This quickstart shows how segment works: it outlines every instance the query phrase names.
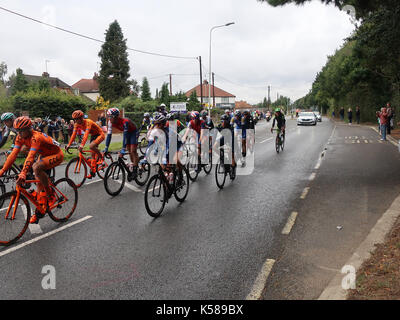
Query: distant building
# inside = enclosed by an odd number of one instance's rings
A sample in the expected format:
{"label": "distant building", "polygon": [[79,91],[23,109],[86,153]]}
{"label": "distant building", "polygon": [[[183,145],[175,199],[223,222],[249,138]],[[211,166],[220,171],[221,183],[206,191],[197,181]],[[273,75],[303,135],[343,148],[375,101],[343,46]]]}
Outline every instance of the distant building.
{"label": "distant building", "polygon": [[[235,100],[236,96],[221,89],[217,87],[212,85],[210,86],[211,92],[211,99],[210,104],[208,100],[209,90],[208,80],[204,80],[202,85],[203,100],[203,104],[209,103],[209,105],[213,105],[213,95],[215,95],[215,107],[224,109],[228,108],[233,109],[235,106]],[[186,97],[190,97],[193,91],[196,91],[196,94],[199,101],[201,101],[201,86],[198,85],[185,93]]]}
{"label": "distant building", "polygon": [[43,72],[42,76],[30,75],[23,74],[25,78],[29,83],[33,83],[41,81],[40,80],[46,79],[50,82],[50,87],[53,88],[69,93],[73,93],[71,86],[56,77],[50,77],[50,76],[47,72]]}
{"label": "distant building", "polygon": [[81,94],[96,102],[97,99],[100,95],[98,80],[98,75],[99,74],[95,73],[92,79],[82,79],[80,80],[71,86],[75,90],[75,94]]}
{"label": "distant building", "polygon": [[235,102],[235,109],[250,109],[254,108],[254,106],[249,104],[245,101],[242,100],[240,101]]}

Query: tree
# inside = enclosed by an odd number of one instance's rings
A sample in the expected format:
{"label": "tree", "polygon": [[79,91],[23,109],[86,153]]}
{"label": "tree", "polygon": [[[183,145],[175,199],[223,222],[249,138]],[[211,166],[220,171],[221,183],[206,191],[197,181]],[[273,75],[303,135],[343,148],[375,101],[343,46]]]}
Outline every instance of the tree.
{"label": "tree", "polygon": [[106,32],[105,41],[98,55],[101,59],[101,68],[99,78],[99,86],[100,94],[107,100],[113,101],[128,96],[130,92],[131,81],[128,80],[130,76],[130,69],[129,65],[126,41],[123,36],[119,23],[116,20],[110,24],[109,28]]}
{"label": "tree", "polygon": [[134,96],[138,97],[140,92],[140,87],[137,81],[138,80],[132,79],[134,80],[131,80],[132,91],[133,95],[136,95]]}
{"label": "tree", "polygon": [[141,97],[142,101],[150,101],[152,100],[151,96],[150,87],[148,81],[146,77],[144,77],[142,82],[141,91]]}
{"label": "tree", "polygon": [[7,64],[6,66],[5,62],[1,62],[0,67],[0,82],[3,84],[5,84],[5,80],[4,78],[7,73]]}
{"label": "tree", "polygon": [[160,103],[164,103],[165,105],[169,106],[170,100],[168,84],[164,82],[161,88],[160,97]]}
{"label": "tree", "polygon": [[14,95],[18,92],[23,92],[27,90],[28,88],[28,82],[23,74],[23,70],[19,68],[16,71],[16,75],[15,80],[11,88],[11,94]]}

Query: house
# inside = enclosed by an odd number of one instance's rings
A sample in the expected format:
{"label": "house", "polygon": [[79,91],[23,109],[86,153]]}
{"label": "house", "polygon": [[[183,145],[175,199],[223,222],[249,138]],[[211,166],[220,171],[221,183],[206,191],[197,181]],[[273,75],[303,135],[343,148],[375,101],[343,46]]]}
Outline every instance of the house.
{"label": "house", "polygon": [[[210,105],[213,105],[213,99],[215,96],[215,107],[225,109],[228,108],[233,109],[235,106],[235,100],[236,96],[221,89],[215,86],[211,85],[210,87],[211,91],[211,98]],[[209,92],[209,85],[207,80],[204,80],[202,85],[203,104],[209,104],[208,98]],[[196,94],[199,101],[201,101],[201,86],[198,85],[185,93],[186,97],[190,97],[193,91],[196,91]]]}
{"label": "house", "polygon": [[240,101],[235,102],[235,109],[249,109],[249,110],[253,108],[254,108],[254,106],[249,104],[245,101],[242,100]]}
{"label": "house", "polygon": [[98,79],[98,75],[99,74],[95,73],[92,79],[82,79],[72,85],[73,90],[74,88],[75,94],[81,94],[87,97],[91,100],[96,102],[97,99],[100,95]]}
{"label": "house", "polygon": [[50,77],[49,73],[45,72],[43,72],[42,76],[28,75],[24,74],[25,79],[30,83],[33,83],[41,81],[40,80],[46,79],[50,82],[50,87],[53,88],[72,94],[73,92],[72,88],[66,83],[56,77]]}

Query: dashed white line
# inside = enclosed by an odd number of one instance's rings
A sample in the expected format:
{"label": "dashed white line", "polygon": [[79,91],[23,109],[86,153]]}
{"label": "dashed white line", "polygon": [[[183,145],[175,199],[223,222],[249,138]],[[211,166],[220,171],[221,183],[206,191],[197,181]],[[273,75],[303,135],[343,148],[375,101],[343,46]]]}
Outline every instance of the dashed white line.
{"label": "dashed white line", "polygon": [[309,191],[310,187],[306,187],[303,191],[301,197],[300,195],[300,199],[305,199]]}
{"label": "dashed white line", "polygon": [[255,281],[255,282],[251,291],[246,298],[246,300],[258,300],[260,299],[270,273],[275,262],[275,260],[271,259],[267,259]]}
{"label": "dashed white line", "polygon": [[288,219],[288,220],[283,230],[282,229],[282,234],[287,235],[289,234],[295,222],[296,218],[298,214],[298,212],[292,212],[292,213]]}
{"label": "dashed white line", "polygon": [[82,218],[64,226],[56,229],[33,239],[25,242],[12,248],[8,249],[4,251],[0,252],[0,257],[4,256],[28,245],[38,241],[59,232],[71,227],[76,224],[80,223],[93,217],[91,216],[87,216],[83,218]]}
{"label": "dashed white line", "polygon": [[316,175],[316,173],[312,173],[309,178],[309,181],[313,181],[315,179]]}

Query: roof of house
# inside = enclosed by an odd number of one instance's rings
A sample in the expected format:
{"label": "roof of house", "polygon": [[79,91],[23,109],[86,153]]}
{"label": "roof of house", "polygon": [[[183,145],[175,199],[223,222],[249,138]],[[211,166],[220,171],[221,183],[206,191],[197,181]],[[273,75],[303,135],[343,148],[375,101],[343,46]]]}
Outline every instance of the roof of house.
{"label": "roof of house", "polygon": [[82,93],[99,92],[99,85],[97,80],[93,79],[82,79],[72,85],[72,88],[77,89]]}
{"label": "roof of house", "polygon": [[235,109],[248,109],[253,108],[253,106],[249,104],[245,101],[241,100],[242,101],[236,101],[235,104]]}
{"label": "roof of house", "polygon": [[70,88],[72,87],[58,78],[49,76],[44,74],[42,76],[28,75],[24,74],[25,79],[29,82],[38,82],[43,79],[47,79],[49,81],[50,85],[50,87],[55,88]]}
{"label": "roof of house", "polygon": [[[214,87],[214,91],[215,97],[236,97],[236,96],[221,89],[215,86],[212,85],[210,86],[211,90],[211,95],[213,95],[213,89]],[[196,94],[199,98],[201,95],[201,89],[200,85],[197,85],[197,86],[186,92],[185,95],[189,98],[193,91],[196,91]],[[208,83],[205,79],[202,85],[203,87],[203,97],[208,97],[209,87]]]}

